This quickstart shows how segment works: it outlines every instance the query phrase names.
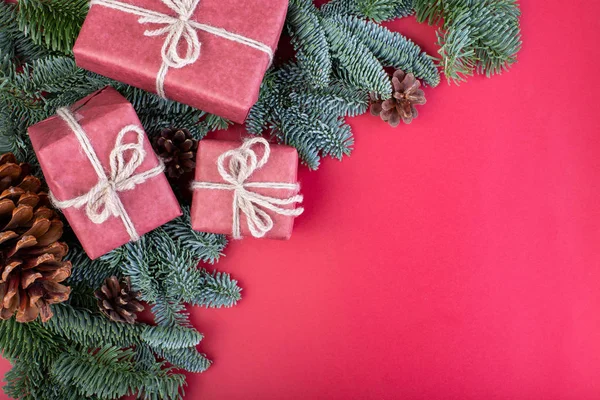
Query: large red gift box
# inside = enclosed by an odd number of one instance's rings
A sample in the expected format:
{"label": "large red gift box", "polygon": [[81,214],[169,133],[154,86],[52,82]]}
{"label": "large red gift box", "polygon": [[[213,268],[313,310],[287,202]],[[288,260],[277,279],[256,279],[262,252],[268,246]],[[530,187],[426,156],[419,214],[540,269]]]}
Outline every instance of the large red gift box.
{"label": "large red gift box", "polygon": [[[188,17],[168,6],[185,8],[182,0],[93,0],[91,8],[74,48],[75,60],[80,67],[157,94],[157,78],[165,65],[164,56],[173,64],[185,64],[181,59],[187,56],[194,57],[194,50],[198,50],[197,60],[189,65],[168,66],[164,82],[164,96],[242,124],[257,100],[261,83],[271,61],[270,55],[276,48],[285,20],[289,0],[201,0]],[[263,50],[222,36],[223,29],[226,35],[233,34],[262,44]],[[156,15],[151,22],[144,22],[143,17],[156,11],[167,18],[166,22],[157,22]],[[199,47],[188,47],[188,41],[193,39],[197,35]],[[208,30],[216,28],[218,32],[213,33],[197,28],[202,23]],[[187,21],[185,26],[176,25],[182,20]],[[176,54],[168,52],[177,49]]]}
{"label": "large red gift box", "polygon": [[[73,131],[64,119],[57,115],[28,128],[28,132],[41,167],[52,195],[60,201],[66,201],[88,193],[99,181],[99,177],[90,160]],[[115,146],[119,132],[131,125],[143,129],[132,105],[113,88],[105,88],[81,100],[70,107],[70,111],[86,134],[107,176],[111,177],[110,156]],[[164,174],[160,173],[135,186],[132,190],[119,191],[117,194],[136,230],[140,236],[181,215],[179,204]],[[122,245],[131,241],[131,236],[126,229],[122,219],[112,216],[102,223],[92,222],[86,212],[86,207],[76,208],[70,207],[63,209],[64,214],[89,257],[95,259]],[[142,142],[146,156],[134,173],[139,174],[161,165],[144,133]],[[122,141],[127,144],[136,142],[137,134],[132,131],[125,134]],[[124,160],[128,161],[129,155],[126,151]]]}
{"label": "large red gift box", "polygon": [[[246,215],[238,210],[234,210],[234,190],[219,190],[202,188],[194,190],[192,205],[192,228],[197,231],[224,234],[232,234],[234,212],[238,213],[240,220],[240,230],[241,236],[246,237],[252,236],[248,223]],[[255,183],[276,182],[292,186],[297,185],[298,163],[298,154],[296,149],[288,146],[271,144],[268,162],[262,167],[255,170],[245,182],[250,184]],[[233,141],[209,140],[201,140],[198,147],[195,183],[207,183],[226,184],[219,170],[218,163],[219,157],[225,153],[239,148],[242,143]],[[264,238],[287,240],[291,237],[294,223],[294,216],[282,215],[259,206],[273,220],[273,228],[265,234]],[[262,196],[267,196],[278,199],[287,199],[298,195],[299,187],[294,189],[280,189],[252,187],[248,189]],[[253,150],[260,161],[264,154],[264,148],[260,146],[253,146]],[[299,210],[294,204],[279,205],[282,209]],[[230,160],[226,159],[223,165],[228,168]]]}

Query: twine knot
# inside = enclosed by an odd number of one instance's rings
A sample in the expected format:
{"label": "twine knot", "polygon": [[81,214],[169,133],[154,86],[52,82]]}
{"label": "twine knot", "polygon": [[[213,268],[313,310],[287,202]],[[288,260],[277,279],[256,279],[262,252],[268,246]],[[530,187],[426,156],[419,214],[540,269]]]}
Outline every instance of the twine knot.
{"label": "twine knot", "polygon": [[[270,145],[264,138],[254,138],[244,142],[242,146],[236,149],[228,151],[219,156],[217,163],[219,174],[226,183],[195,182],[191,185],[193,190],[203,189],[224,190],[230,190],[234,192],[233,205],[233,239],[241,239],[240,218],[240,212],[245,215],[250,233],[257,238],[263,238],[274,226],[273,219],[265,210],[269,210],[279,215],[292,216],[299,216],[304,212],[303,208],[290,209],[279,207],[303,202],[303,196],[297,195],[284,199],[262,195],[255,192],[251,189],[262,188],[266,189],[299,190],[299,185],[295,183],[273,182],[247,182],[254,172],[261,168],[268,162],[270,155]],[[259,159],[253,148],[256,144],[264,146],[263,156]]]}
{"label": "twine knot", "polygon": [[[140,18],[138,22],[142,24],[165,24],[163,28],[145,31],[144,35],[149,37],[167,35],[162,48],[162,57],[163,61],[168,67],[177,68],[182,68],[196,62],[200,56],[201,46],[196,29],[191,25],[190,20],[200,0],[163,0],[161,1],[177,14],[177,18],[166,15],[150,15]],[[185,51],[183,56],[179,52],[180,44],[185,44]]]}
{"label": "twine knot", "polygon": [[[125,127],[118,133],[115,145],[110,154],[110,176],[107,175],[87,135],[71,111],[66,108],[62,108],[57,111],[58,116],[64,120],[75,134],[84,152],[98,175],[98,183],[85,194],[69,200],[61,201],[57,199],[50,192],[50,198],[57,208],[63,209],[68,208],[81,208],[85,206],[86,214],[90,220],[96,224],[102,224],[111,217],[121,218],[128,233],[133,241],[140,238],[119,196],[120,192],[132,190],[138,185],[144,183],[149,179],[159,175],[165,170],[162,162],[156,167],[141,173],[135,173],[146,158],[146,152],[143,146],[145,134],[141,128],[135,125],[129,125]],[[131,132],[136,133],[136,140],[132,143],[125,143],[125,136]],[[129,158],[125,158],[129,152]]]}

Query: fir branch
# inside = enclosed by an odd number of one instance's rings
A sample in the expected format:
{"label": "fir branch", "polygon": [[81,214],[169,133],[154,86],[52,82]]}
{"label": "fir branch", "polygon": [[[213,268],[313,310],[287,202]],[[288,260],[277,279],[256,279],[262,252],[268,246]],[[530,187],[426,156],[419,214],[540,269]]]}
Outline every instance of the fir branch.
{"label": "fir branch", "polygon": [[123,275],[131,277],[132,286],[135,290],[140,291],[142,300],[153,303],[164,296],[161,289],[159,270],[155,262],[150,258],[154,256],[149,251],[151,247],[147,247],[148,238],[143,237],[140,241],[128,244],[124,246],[125,253],[121,267]]}
{"label": "fir branch", "polygon": [[193,347],[199,344],[203,337],[199,332],[191,328],[179,326],[147,326],[141,333],[140,339],[153,348],[164,349],[170,349],[168,350]]}
{"label": "fir branch", "polygon": [[184,304],[177,300],[162,298],[158,298],[152,306],[152,310],[156,323],[163,326],[175,326],[190,327],[192,326],[189,320],[189,315]]}
{"label": "fir branch", "polygon": [[287,22],[286,26],[290,35],[292,44],[296,50],[296,57],[298,65],[306,72],[310,78],[312,85],[318,87],[326,87],[330,82],[332,70],[332,64],[329,46],[325,32],[321,24],[319,12],[311,0],[291,0],[287,17]]}
{"label": "fir branch", "polygon": [[136,367],[135,354],[132,349],[123,350],[113,346],[106,346],[96,351],[73,351],[62,353],[52,366],[51,371],[54,377],[65,384],[75,386],[82,396],[96,396],[101,399],[115,399],[128,395],[139,394],[142,399],[182,399],[180,391],[184,385],[185,379],[184,375],[174,374],[168,369],[157,363],[152,370],[141,370]]}
{"label": "fir branch", "polygon": [[231,278],[229,274],[215,271],[211,273],[204,269],[199,269],[198,272],[202,278],[202,282],[190,303],[211,308],[234,307],[241,298],[241,293],[242,289],[238,286],[237,281]]}
{"label": "fir branch", "polygon": [[177,246],[168,233],[161,228],[153,232],[150,237],[155,249],[162,249],[163,255],[156,263],[159,273],[162,278],[161,286],[165,289],[161,292],[169,299],[213,308],[230,307],[236,304],[241,297],[241,290],[237,285],[237,281],[233,280],[228,274],[216,272],[212,274],[203,269],[197,268],[197,261],[192,254],[183,247]]}
{"label": "fir branch", "polygon": [[190,302],[195,296],[199,287],[202,283],[202,279],[199,275],[196,267],[197,263],[189,252],[184,249],[177,246],[172,238],[160,228],[148,237],[153,241],[153,247],[156,249],[161,249],[164,253],[160,260],[156,263],[158,272],[162,278],[161,281],[162,292],[170,299],[174,299],[185,302]]}
{"label": "fir branch", "polygon": [[366,111],[368,103],[367,91],[349,85],[342,79],[334,78],[328,88],[316,88],[312,86],[306,72],[296,64],[286,64],[268,75],[265,79],[259,101],[251,111],[247,121],[247,128],[250,133],[259,134],[268,131],[281,142],[297,148],[302,161],[312,169],[318,168],[321,156],[331,155],[337,158],[350,154],[354,142],[349,127],[343,123],[343,118],[350,115],[358,115]]}
{"label": "fir branch", "polygon": [[16,5],[5,2],[0,2],[0,59],[4,58],[17,65],[30,62],[36,59],[49,55],[49,51],[42,46],[36,44],[20,30],[17,20]]}
{"label": "fir branch", "polygon": [[322,8],[324,14],[330,16],[334,15],[355,16],[372,20],[376,22],[381,22],[407,16],[413,14],[413,0],[332,0],[325,4]]}
{"label": "fir branch", "polygon": [[191,227],[191,215],[189,206],[182,206],[182,216],[168,223],[161,228],[165,233],[176,241],[177,245],[185,249],[191,253],[196,260],[213,264],[219,259],[228,243],[225,235],[219,235],[194,231]]}
{"label": "fir branch", "polygon": [[57,108],[69,105],[85,96],[105,86],[106,80],[94,74],[89,73],[77,67],[73,59],[66,57],[48,56],[24,65],[21,70],[17,71],[16,66],[0,75],[0,98],[7,103],[9,111],[14,118],[24,121],[25,126],[30,126],[54,114]]}
{"label": "fir branch", "polygon": [[[22,400],[80,400],[81,396],[74,387],[65,385],[49,374],[48,370],[44,365],[37,363],[33,363],[23,360],[16,360],[13,364],[12,369],[7,372],[4,377],[6,384],[3,388],[4,392],[11,398]],[[97,399],[97,396],[91,396],[86,399]]]}
{"label": "fir branch", "polygon": [[11,152],[19,159],[29,161],[31,160],[31,152],[26,133],[26,127],[22,121],[23,120],[14,119],[10,111],[11,110],[10,99],[6,99],[0,93],[0,152],[4,153]]}
{"label": "fir branch", "polygon": [[28,362],[47,363],[57,356],[63,348],[67,347],[66,342],[61,338],[52,335],[48,332],[38,323],[34,322],[26,324],[16,322],[15,318],[0,321],[0,347],[3,357],[13,361],[17,359],[27,360]]}
{"label": "fir branch", "polygon": [[366,91],[347,86],[339,80],[333,80],[332,84],[325,90],[317,90],[297,91],[290,93],[290,100],[296,104],[302,104],[308,109],[321,109],[333,113],[338,116],[355,116],[360,115],[366,112],[369,99]]}
{"label": "fir branch", "polygon": [[321,149],[317,142],[320,138],[321,134],[319,130],[313,129],[315,125],[309,114],[303,113],[299,107],[294,106],[276,110],[275,118],[272,123],[273,131],[280,142],[296,148],[301,159],[308,167],[314,170],[319,168],[321,156]]}
{"label": "fir branch", "polygon": [[323,25],[332,49],[332,56],[337,66],[336,70],[341,78],[347,82],[352,86],[366,91],[375,93],[383,99],[391,98],[392,92],[392,87],[388,76],[379,61],[371,51],[360,41],[332,19],[324,19]]}
{"label": "fir branch", "polygon": [[72,245],[66,259],[71,261],[74,266],[72,273],[68,281],[71,284],[83,284],[93,289],[100,287],[107,277],[114,276],[120,276],[121,272],[122,248],[117,249],[97,260],[91,260],[83,250],[78,246]]}
{"label": "fir branch", "polygon": [[440,81],[439,73],[432,57],[423,52],[420,47],[415,44],[410,40],[398,33],[392,32],[378,24],[350,16],[338,16],[333,18],[339,25],[343,26],[371,50],[384,66],[411,72],[418,78],[423,80],[430,85],[436,87]]}
{"label": "fir branch", "polygon": [[121,83],[113,80],[110,84],[115,88],[132,103],[148,135],[153,136],[158,135],[164,128],[181,127],[186,127],[195,138],[199,140],[203,138],[210,132],[221,129],[227,128],[231,122],[223,118],[215,116],[181,103],[162,98],[156,94],[147,92]]}
{"label": "fir branch", "polygon": [[484,74],[489,77],[508,69],[516,61],[516,57],[521,48],[520,11],[517,0],[414,0],[416,15],[419,21],[435,25],[442,23],[437,35],[440,48],[441,63],[448,81],[458,83],[464,81],[475,73]]}
{"label": "fir branch", "polygon": [[157,350],[157,353],[175,367],[184,369],[187,371],[198,373],[206,371],[212,364],[210,360],[204,355],[199,353],[195,348],[191,347],[192,348],[186,348],[166,350],[163,349]]}
{"label": "fir branch", "polygon": [[[201,249],[198,241],[207,238],[191,232],[190,226],[180,222],[178,226],[172,226],[169,231],[162,226],[135,243],[130,243],[117,250],[120,254],[111,256],[120,264],[123,275],[130,276],[133,287],[141,292],[141,298],[151,304],[157,324],[173,326],[178,325],[189,326],[189,319],[182,302],[209,307],[230,307],[239,302],[241,289],[237,286],[237,282],[227,274],[215,273],[211,274],[202,269],[197,268],[199,258],[215,259],[217,254],[211,254],[218,250],[218,254],[223,247],[224,236],[220,240],[216,234],[213,242],[204,240]],[[185,246],[182,238],[192,238]]]}
{"label": "fir branch", "polygon": [[55,0],[51,1],[37,0],[19,0],[17,16],[19,27],[27,36],[31,37],[32,41],[38,45],[42,45],[51,50],[67,54],[72,54],[72,49],[81,27],[89,9],[89,0]]}
{"label": "fir branch", "polygon": [[99,348],[107,345],[111,345],[123,348],[131,346],[140,342],[140,336],[145,330],[144,325],[132,325],[120,323],[113,323],[104,316],[97,314],[93,314],[89,311],[84,309],[77,309],[65,304],[57,304],[52,307],[55,316],[45,323],[44,327],[54,334],[87,348]]}

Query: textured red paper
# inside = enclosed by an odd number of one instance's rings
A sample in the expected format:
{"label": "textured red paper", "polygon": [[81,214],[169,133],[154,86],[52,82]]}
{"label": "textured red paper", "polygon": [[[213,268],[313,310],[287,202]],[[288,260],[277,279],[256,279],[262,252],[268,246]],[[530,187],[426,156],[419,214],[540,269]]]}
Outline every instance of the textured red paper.
{"label": "textured red paper", "polygon": [[[50,190],[60,200],[68,200],[86,193],[98,182],[98,177],[74,134],[60,117],[55,116],[29,128],[29,134]],[[89,96],[73,105],[71,109],[88,136],[100,161],[108,174],[110,152],[114,148],[117,135],[122,128],[128,125],[141,125],[133,107],[114,89],[106,88]],[[181,215],[180,207],[165,176],[162,174],[136,186],[135,190],[120,192],[119,195],[138,233],[142,235]],[[89,220],[83,209],[68,208],[63,210],[66,217],[89,257],[95,259],[124,244],[131,240],[120,218],[112,217],[102,224],[96,224]],[[154,168],[159,162],[147,137],[143,144],[147,154],[143,163],[135,172],[142,172]],[[125,141],[134,141],[136,134],[132,133],[125,136]]]}
{"label": "textured red paper", "polygon": [[[196,231],[226,234],[232,234],[233,212],[233,191],[201,189],[194,192],[192,207],[192,226]],[[291,147],[279,145],[271,145],[271,151],[269,161],[263,168],[259,169],[249,178],[247,182],[272,182],[297,183],[298,157],[296,149]],[[218,157],[225,152],[239,147],[242,143],[233,141],[204,140],[199,143],[197,156],[196,181],[218,183],[224,182],[218,170],[217,162]],[[293,231],[294,217],[283,216],[265,209],[274,221],[274,228],[266,234],[265,238],[289,240]],[[278,198],[287,198],[297,194],[296,191],[258,188],[251,189],[257,193]],[[242,236],[250,236],[246,216],[241,212],[240,224]],[[253,147],[259,159],[264,153],[263,146],[257,145]],[[291,204],[282,208],[293,208]]]}
{"label": "textured red paper", "polygon": [[[239,123],[244,121],[250,109],[257,100],[261,82],[269,65],[268,54],[253,48],[218,37],[202,31],[197,31],[202,46],[200,58],[195,64],[179,69],[169,68],[165,86],[167,97]],[[156,92],[156,77],[162,63],[161,51],[166,35],[155,37],[144,36],[144,31],[162,28],[164,25],[138,23],[139,16],[93,4],[74,47],[77,64],[81,67],[151,92]],[[193,16],[194,21],[225,29],[263,43],[275,49],[284,24],[288,0],[202,0]],[[121,0],[124,2],[170,15],[175,13],[158,0]]]}

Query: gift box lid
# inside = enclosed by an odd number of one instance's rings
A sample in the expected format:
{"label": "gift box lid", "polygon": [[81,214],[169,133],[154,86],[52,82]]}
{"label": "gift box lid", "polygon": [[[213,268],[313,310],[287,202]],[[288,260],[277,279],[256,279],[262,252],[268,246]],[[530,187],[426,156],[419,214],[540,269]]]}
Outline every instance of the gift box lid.
{"label": "gift box lid", "polygon": [[[169,67],[165,77],[165,91],[166,97],[242,124],[250,109],[257,101],[262,80],[271,60],[268,54],[253,47],[194,28],[200,44],[200,54],[197,61],[182,68]],[[148,36],[149,32],[170,27],[164,23],[139,23],[140,16],[121,11],[94,1],[74,47],[75,61],[81,67],[148,91],[157,92],[157,77],[163,65],[163,48],[168,34]],[[285,20],[288,4],[288,0],[201,0],[190,20],[227,31],[260,42],[275,51]],[[120,3],[158,12],[168,16],[177,17],[177,13],[158,0],[121,0]],[[186,54],[186,42],[183,38],[177,47],[180,57]]]}
{"label": "gift box lid", "polygon": [[[222,190],[200,189],[194,191],[192,207],[192,228],[198,231],[226,234],[232,234],[233,214],[232,208],[234,191]],[[283,145],[271,144],[269,161],[262,168],[258,169],[248,178],[246,182],[262,182],[297,183],[298,167],[298,154],[295,148]],[[235,141],[209,140],[205,139],[200,142],[197,155],[196,182],[223,183],[224,181],[218,169],[217,160],[223,153],[240,147],[241,143]],[[277,214],[266,210],[274,223],[273,229],[266,234],[266,238],[286,240],[290,238],[293,230],[294,217]],[[297,194],[299,190],[281,189],[251,188],[257,193],[278,198],[287,198]],[[241,213],[240,218],[241,235],[247,237],[251,236],[245,215]],[[259,160],[265,152],[261,146],[254,146],[256,154]],[[281,206],[282,208],[295,209],[294,204]]]}

